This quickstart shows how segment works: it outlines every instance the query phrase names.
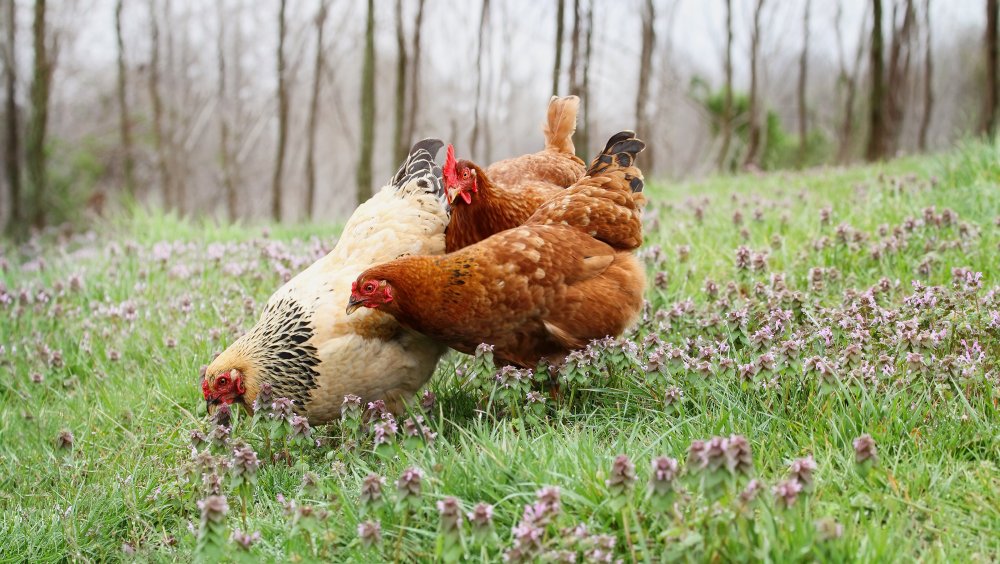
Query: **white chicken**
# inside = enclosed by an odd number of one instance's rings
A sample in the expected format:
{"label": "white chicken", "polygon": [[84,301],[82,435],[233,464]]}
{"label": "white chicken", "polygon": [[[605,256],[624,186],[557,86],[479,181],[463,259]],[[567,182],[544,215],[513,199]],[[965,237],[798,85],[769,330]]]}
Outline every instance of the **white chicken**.
{"label": "white chicken", "polygon": [[354,211],[334,250],[282,286],[271,296],[257,324],[208,365],[201,387],[210,412],[220,405],[237,403],[250,410],[264,381],[272,386],[273,396],[293,399],[296,411],[306,416],[311,424],[322,424],[339,417],[342,401],[350,393],[367,401],[384,400],[388,409],[399,414],[406,402],[428,381],[445,347],[424,336],[402,327],[392,316],[372,309],[348,316],[343,308],[351,294],[353,281],[368,267],[406,255],[435,255],[445,253],[445,231],[449,218],[442,187],[440,167],[434,161],[443,143],[433,138],[414,143],[408,158],[388,184]]}

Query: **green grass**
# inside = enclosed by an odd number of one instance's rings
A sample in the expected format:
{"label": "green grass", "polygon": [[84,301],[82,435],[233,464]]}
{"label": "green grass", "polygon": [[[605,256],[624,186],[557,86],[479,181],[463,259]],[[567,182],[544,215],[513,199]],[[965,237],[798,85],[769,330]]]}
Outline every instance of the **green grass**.
{"label": "green grass", "polygon": [[[512,529],[540,487],[560,487],[562,510],[544,530],[545,550],[578,550],[559,532],[584,522],[592,533],[614,536],[614,558],[697,561],[995,561],[1000,553],[1000,417],[997,410],[1000,337],[990,318],[1000,307],[994,292],[1000,272],[1000,145],[969,144],[945,156],[902,159],[878,166],[716,179],[679,186],[651,182],[647,245],[650,312],[630,338],[640,347],[633,353],[614,345],[596,346],[592,363],[565,370],[562,394],[537,415],[522,405],[523,396],[493,386],[492,370],[457,354],[447,356],[430,384],[438,402],[426,421],[438,438],[428,446],[402,445],[374,452],[369,435],[353,436],[338,424],[316,431],[324,446],[292,446],[288,462],[264,463],[251,490],[247,528],[263,535],[247,554],[223,539],[224,559],[372,561],[436,559],[439,539],[437,500],[454,495],[468,512],[480,500],[495,505],[496,540],[473,542],[466,523],[464,551],[469,559],[497,560],[512,544]],[[287,274],[293,274],[334,245],[336,226],[291,227],[219,226],[141,212],[67,239],[49,233],[21,247],[0,242],[0,299],[0,346],[0,561],[210,559],[212,546],[197,548],[202,482],[179,478],[191,459],[190,431],[207,428],[197,370],[253,323],[265,300]],[[775,307],[793,313],[781,340],[802,338],[808,352],[838,364],[832,379],[805,370],[799,360],[748,380],[717,365],[722,356],[744,365],[761,357],[750,338]],[[747,478],[724,475],[722,486],[700,486],[701,477],[719,478],[684,463],[692,440],[743,434],[753,449],[753,476],[767,484],[754,503],[742,507],[737,495]],[[857,338],[837,322],[868,310],[852,308],[852,299],[885,278],[889,289],[875,295],[880,308],[899,317],[865,325],[860,359],[880,369],[869,381],[844,356]],[[644,497],[651,459],[661,454],[682,461],[675,510],[660,512]],[[700,376],[693,360],[648,373],[643,369],[656,345],[643,346],[651,334],[692,358],[704,344],[725,343],[730,351],[713,356],[713,376]],[[786,509],[771,495],[771,487],[788,477],[789,461],[808,455],[817,462],[814,487]],[[393,506],[396,479],[412,465],[424,469],[423,497],[407,517]],[[363,514],[358,499],[361,481],[370,471],[386,477],[389,506]],[[634,494],[608,495],[613,458],[624,452],[639,473]],[[900,343],[895,322],[912,318],[921,332],[944,331],[939,345]],[[914,280],[937,289],[938,305],[918,310],[904,303]],[[264,457],[265,424],[252,425],[244,416],[232,431]],[[867,432],[878,444],[878,463],[858,466],[851,440]],[[739,246],[768,254],[766,271],[738,270],[733,263]],[[356,537],[359,521],[380,519],[384,541],[376,548],[363,548]],[[974,293],[952,288],[954,267],[983,273],[983,287]],[[961,341],[979,343],[986,356],[950,373],[946,366],[967,350]],[[286,516],[277,495],[329,514],[328,518]],[[239,495],[227,491],[230,511],[222,527],[243,529]],[[821,518],[837,521],[843,534],[827,539],[816,527]],[[900,246],[873,258],[871,248],[894,238]],[[746,324],[725,321],[730,310],[748,309]],[[304,473],[319,475],[319,488],[301,489]],[[684,400],[667,406],[666,389],[681,388]],[[941,226],[916,223],[931,206],[930,219],[948,217]],[[74,435],[72,448],[57,447],[61,429]],[[774,273],[783,273],[788,292],[774,291]],[[920,354],[926,368],[909,367],[908,352]],[[709,278],[719,286],[718,298],[704,291]],[[477,378],[455,377],[456,365]],[[831,328],[829,345],[818,330]]]}

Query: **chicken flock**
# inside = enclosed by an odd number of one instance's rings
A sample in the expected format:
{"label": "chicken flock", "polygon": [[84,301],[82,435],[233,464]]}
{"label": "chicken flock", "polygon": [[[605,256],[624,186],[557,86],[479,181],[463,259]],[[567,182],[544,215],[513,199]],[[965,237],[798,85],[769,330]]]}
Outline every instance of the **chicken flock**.
{"label": "chicken flock", "polygon": [[540,362],[558,365],[568,354],[596,339],[620,336],[640,315],[647,273],[633,254],[642,242],[643,177],[635,159],[645,146],[630,130],[615,134],[588,167],[576,155],[573,142],[579,99],[571,96],[550,100],[541,151],[497,162],[484,168],[468,160],[458,160],[449,144],[443,168],[435,162],[444,142],[431,138],[416,143],[390,182],[354,211],[334,250],[280,287],[269,299],[256,325],[209,364],[200,385],[211,414],[219,405],[238,404],[251,411],[263,383],[271,385],[274,397],[287,397],[313,425],[338,419],[345,396],[356,395],[366,402],[380,400],[397,415],[428,380],[448,347],[471,355],[481,343],[491,345],[497,363],[534,369]]}

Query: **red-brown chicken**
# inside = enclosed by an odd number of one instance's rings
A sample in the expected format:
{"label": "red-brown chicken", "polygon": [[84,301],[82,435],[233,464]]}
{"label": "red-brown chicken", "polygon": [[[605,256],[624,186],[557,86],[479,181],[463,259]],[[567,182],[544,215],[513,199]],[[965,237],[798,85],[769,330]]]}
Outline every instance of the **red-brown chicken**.
{"label": "red-brown chicken", "polygon": [[588,175],[541,206],[522,226],[496,234],[481,242],[443,256],[410,256],[370,268],[357,277],[347,309],[349,313],[360,307],[377,308],[394,316],[400,323],[467,354],[483,342],[494,346],[494,357],[505,363],[533,368],[542,358],[555,362],[594,339],[619,335],[632,323],[641,309],[646,274],[632,253],[642,242],[640,212],[642,174],[633,162],[645,145],[630,132],[623,132],[613,137],[588,170]]}
{"label": "red-brown chicken", "polygon": [[544,127],[545,147],[542,151],[496,162],[484,170],[468,160],[455,160],[453,145],[448,145],[446,161],[442,171],[446,193],[451,209],[451,218],[446,233],[446,251],[451,252],[480,241],[496,233],[522,225],[543,203],[560,191],[580,180],[586,172],[585,163],[576,156],[572,137],[576,127],[579,99],[576,95],[561,98],[553,97],[550,101]]}

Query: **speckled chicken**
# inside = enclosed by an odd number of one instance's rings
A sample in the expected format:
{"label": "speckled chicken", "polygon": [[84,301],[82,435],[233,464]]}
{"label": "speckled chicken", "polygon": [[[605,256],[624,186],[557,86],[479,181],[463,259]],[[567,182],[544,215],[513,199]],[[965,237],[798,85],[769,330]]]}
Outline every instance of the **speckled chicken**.
{"label": "speckled chicken", "polygon": [[406,255],[440,255],[445,249],[444,232],[449,220],[438,167],[433,160],[444,143],[433,138],[415,143],[408,158],[390,182],[352,214],[334,250],[289,281],[271,296],[257,324],[209,364],[202,382],[203,394],[212,412],[217,404],[238,404],[251,408],[263,382],[271,383],[274,397],[292,398],[299,413],[306,415],[312,424],[322,424],[338,417],[345,394],[355,394],[365,401],[384,400],[391,411],[400,412],[404,403],[429,379],[445,346],[401,325],[390,315],[373,309],[348,318],[343,308],[351,293],[351,285],[359,273],[368,267]]}
{"label": "speckled chicken", "polygon": [[542,359],[558,363],[568,352],[585,346],[590,340],[619,335],[637,318],[642,306],[646,272],[632,252],[642,244],[642,228],[640,215],[642,176],[633,161],[645,145],[630,131],[614,135],[581,180],[544,203],[522,226],[505,231],[445,256],[411,256],[369,268],[357,278],[348,306],[348,313],[364,306],[388,312],[402,323],[460,351],[471,354],[481,342],[494,346],[494,358],[506,364],[533,367]]}

